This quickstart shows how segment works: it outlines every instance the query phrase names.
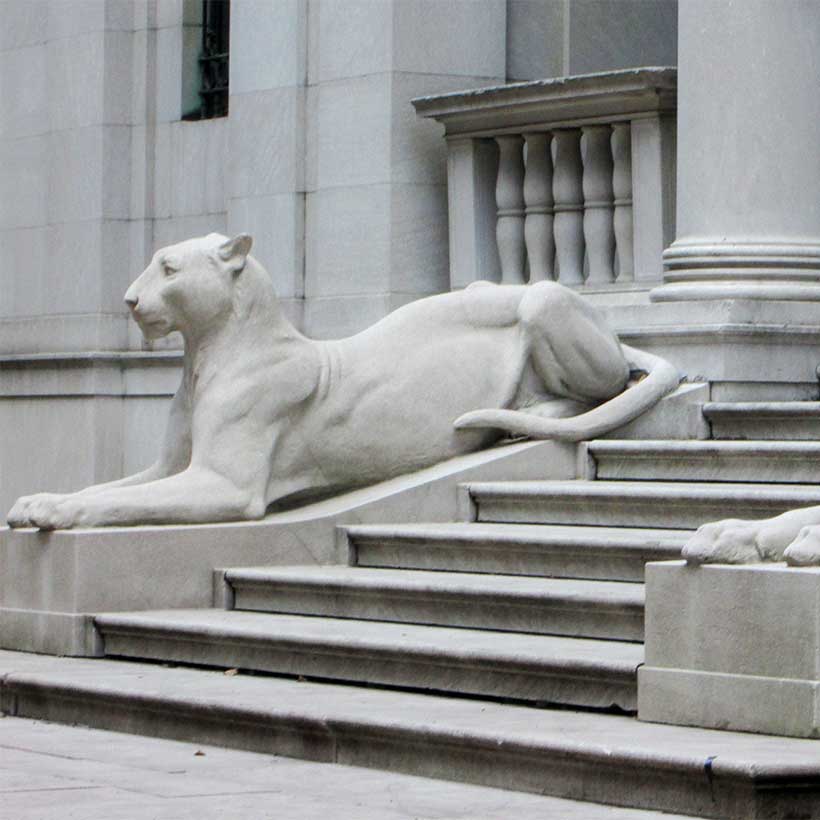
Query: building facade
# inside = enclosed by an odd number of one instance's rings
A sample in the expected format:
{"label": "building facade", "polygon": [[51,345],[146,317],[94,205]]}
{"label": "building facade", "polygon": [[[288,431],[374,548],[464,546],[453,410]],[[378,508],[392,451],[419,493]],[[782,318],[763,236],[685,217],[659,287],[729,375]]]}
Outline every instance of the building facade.
{"label": "building facade", "polygon": [[675,0],[234,0],[228,4],[185,0],[3,0],[0,40],[0,405],[0,504],[5,510],[19,494],[40,490],[67,491],[137,470],[152,460],[178,376],[180,339],[147,345],[123,308],[122,295],[158,247],[210,231],[254,234],[254,253],[270,273],[288,316],[306,334],[326,338],[357,332],[408,300],[449,289],[446,151],[439,124],[416,116],[410,99],[468,88],[643,65],[675,65],[677,20]]}

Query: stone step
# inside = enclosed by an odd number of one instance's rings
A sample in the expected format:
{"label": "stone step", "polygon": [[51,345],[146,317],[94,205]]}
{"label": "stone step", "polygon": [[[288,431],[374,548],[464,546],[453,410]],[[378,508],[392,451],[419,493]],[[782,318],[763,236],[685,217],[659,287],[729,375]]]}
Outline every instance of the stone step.
{"label": "stone step", "polygon": [[486,785],[619,806],[730,820],[820,818],[820,744],[814,741],[643,723],[629,717],[586,712],[540,709],[475,700],[262,677],[99,659],[46,658],[15,653],[0,653],[0,706],[9,715],[182,740]]}
{"label": "stone step", "polygon": [[636,671],[644,656],[641,644],[415,625],[221,610],[174,610],[161,612],[104,614],[95,616],[95,624],[103,637],[105,655],[235,668],[335,680],[372,683],[417,689],[598,708],[636,709]]}
{"label": "stone step", "polygon": [[645,562],[677,559],[690,532],[684,531],[616,528],[472,523],[443,523],[439,524],[365,525],[344,528],[350,546],[351,562],[359,566],[378,568],[396,568],[641,582],[643,578]]}
{"label": "stone step", "polygon": [[595,478],[606,480],[650,480],[673,481],[804,483],[814,482],[820,475],[820,442],[799,441],[789,442],[757,441],[672,441],[597,440],[588,444],[588,453],[594,464]]}
{"label": "stone step", "polygon": [[513,523],[572,524],[607,526],[670,528],[694,528],[705,522],[726,518],[765,518],[794,508],[820,504],[820,487],[813,485],[714,483],[590,481],[535,481],[479,482],[463,485],[462,491],[469,496],[468,513],[479,521]]}
{"label": "stone step", "polygon": [[643,585],[601,581],[533,578],[529,577],[327,566],[321,567],[248,568],[227,570],[224,577],[234,592],[234,608],[244,610],[486,629],[504,631],[638,641],[643,640]]}
{"label": "stone step", "polygon": [[295,759],[221,747],[201,742],[187,742],[18,718],[0,719],[0,745],[2,749],[3,807],[5,820],[292,820],[691,820],[683,815],[613,807],[578,801],[337,764]]}
{"label": "stone step", "polygon": [[703,404],[703,412],[711,426],[713,439],[781,440],[820,440],[820,402],[810,401],[787,401],[783,402],[712,402]]}

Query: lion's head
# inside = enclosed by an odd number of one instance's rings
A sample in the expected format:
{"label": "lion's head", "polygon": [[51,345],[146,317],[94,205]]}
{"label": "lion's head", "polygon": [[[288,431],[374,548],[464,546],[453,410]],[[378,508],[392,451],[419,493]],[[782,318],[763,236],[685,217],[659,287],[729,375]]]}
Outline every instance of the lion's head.
{"label": "lion's head", "polygon": [[124,298],[146,339],[157,339],[173,331],[180,331],[184,334],[195,333],[223,322],[235,309],[237,281],[247,265],[252,239],[248,234],[240,234],[232,239],[215,233],[192,239],[157,250],[145,271],[129,286]]}

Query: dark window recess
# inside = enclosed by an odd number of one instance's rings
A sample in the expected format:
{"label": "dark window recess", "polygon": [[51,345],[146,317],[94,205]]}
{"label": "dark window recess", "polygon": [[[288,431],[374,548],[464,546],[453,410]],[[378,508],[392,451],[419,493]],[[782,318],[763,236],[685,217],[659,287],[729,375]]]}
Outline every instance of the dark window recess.
{"label": "dark window recess", "polygon": [[229,84],[229,68],[230,0],[202,0],[202,31],[201,52],[198,60],[200,77],[200,86],[199,90],[200,104],[199,110],[188,113],[184,118],[193,120],[223,117],[228,115]]}

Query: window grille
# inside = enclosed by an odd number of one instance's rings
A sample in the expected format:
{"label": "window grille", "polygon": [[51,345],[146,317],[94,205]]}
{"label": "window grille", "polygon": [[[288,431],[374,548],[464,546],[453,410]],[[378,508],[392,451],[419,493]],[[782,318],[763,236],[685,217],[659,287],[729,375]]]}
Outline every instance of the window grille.
{"label": "window grille", "polygon": [[202,28],[201,49],[198,61],[200,78],[199,91],[200,104],[199,109],[186,115],[184,119],[208,119],[228,116],[229,84],[229,46],[230,24],[230,0],[202,0]]}

